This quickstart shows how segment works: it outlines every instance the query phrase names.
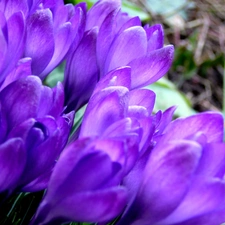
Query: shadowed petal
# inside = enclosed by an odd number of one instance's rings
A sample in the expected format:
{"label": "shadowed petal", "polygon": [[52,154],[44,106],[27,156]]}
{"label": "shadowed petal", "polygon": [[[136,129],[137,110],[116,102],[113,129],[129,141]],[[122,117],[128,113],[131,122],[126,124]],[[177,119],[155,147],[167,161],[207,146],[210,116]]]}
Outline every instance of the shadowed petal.
{"label": "shadowed petal", "polygon": [[22,139],[18,138],[12,138],[7,141],[3,144],[0,145],[0,169],[1,173],[0,180],[0,192],[5,190],[6,189],[13,190],[14,186],[19,179],[22,172],[24,168],[26,160],[26,153],[24,148]]}
{"label": "shadowed petal", "polygon": [[[8,129],[12,129],[12,128],[20,123],[25,120],[32,117],[36,117],[40,98],[41,90],[41,82],[39,78],[34,76],[29,76],[25,78],[24,78],[12,83],[9,85],[1,92],[0,97],[1,104],[4,105],[3,112],[7,112],[6,117],[7,115]],[[24,112],[22,113],[17,113],[19,112]]]}

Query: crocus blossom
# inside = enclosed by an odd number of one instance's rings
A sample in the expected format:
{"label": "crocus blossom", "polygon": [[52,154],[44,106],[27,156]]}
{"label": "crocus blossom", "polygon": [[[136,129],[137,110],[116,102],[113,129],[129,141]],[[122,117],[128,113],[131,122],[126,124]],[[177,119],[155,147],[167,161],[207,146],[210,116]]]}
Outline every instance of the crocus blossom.
{"label": "crocus blossom", "polygon": [[[132,17],[121,11],[121,0],[100,0],[87,12],[85,3],[64,5],[63,0],[1,0],[0,5],[0,192],[4,201],[13,193],[45,190],[44,196],[30,222],[31,225],[54,225],[72,222],[125,225],[189,225],[222,224],[225,220],[225,145],[223,141],[224,118],[218,113],[207,112],[172,121],[175,107],[153,113],[156,93],[143,87],[158,80],[168,71],[172,62],[174,49],[172,45],[164,46],[162,25],[142,26],[139,17]],[[49,73],[64,60],[66,60],[65,77],[63,84],[59,83],[53,88],[45,87],[42,82]],[[88,103],[80,124],[71,135],[74,122],[74,113]]]}
{"label": "crocus blossom", "polygon": [[63,115],[63,104],[64,98],[62,85],[58,84],[55,88],[51,89],[42,85],[40,78],[33,76],[29,76],[11,83],[0,92],[1,118],[1,133],[0,142],[1,154],[0,159],[1,163],[0,191],[8,191],[9,193],[15,189],[22,189],[28,191],[40,190],[46,187],[49,176],[57,158],[64,147],[67,141],[73,117],[72,113],[68,115]]}
{"label": "crocus blossom", "polygon": [[[119,223],[120,224],[135,225],[140,224],[144,225],[153,224],[207,224],[207,217],[211,222],[213,217],[213,224],[219,224],[224,222],[225,216],[215,218],[215,216],[224,211],[225,205],[225,184],[224,180],[225,166],[225,144],[223,143],[223,119],[221,115],[217,113],[203,113],[183,119],[178,119],[171,123],[167,126],[158,142],[151,152],[148,159],[139,162],[140,165],[125,178],[124,183],[127,188],[131,190],[130,195],[132,202]],[[133,187],[134,182],[137,186]]]}
{"label": "crocus blossom", "polygon": [[[69,108],[77,110],[88,100],[98,80],[105,76],[111,70],[127,65],[131,67],[131,89],[138,88],[154,82],[163,76],[167,72],[171,65],[173,57],[173,46],[163,46],[163,31],[161,25],[149,26],[142,27],[138,17],[131,18],[120,11],[120,1],[113,1],[103,0],[97,2],[90,10],[87,14],[86,31],[80,44],[67,61],[64,84],[65,88],[66,102]],[[83,94],[81,98],[81,93]]]}
{"label": "crocus blossom", "polygon": [[82,4],[75,6],[71,4],[64,5],[62,1],[58,1],[58,4],[47,1],[21,1],[20,3],[17,1],[6,1],[4,0],[0,2],[0,15],[1,19],[0,30],[0,40],[1,44],[0,55],[1,60],[0,67],[0,84],[2,84],[4,80],[17,64],[19,60],[25,57],[32,58],[31,65],[31,74],[38,75],[42,80],[57,66],[63,61],[67,54],[69,49],[75,48],[82,36],[82,26],[84,26],[85,8]]}
{"label": "crocus blossom", "polygon": [[[80,139],[69,146],[64,150],[53,172],[49,183],[47,192],[31,224],[60,224],[66,222],[75,221],[98,222],[104,222],[112,219],[121,213],[126,204],[126,189],[118,185],[123,167],[123,151],[125,143],[118,141],[103,140],[100,144],[98,140]],[[110,152],[113,146],[115,153],[108,154],[105,152]]]}

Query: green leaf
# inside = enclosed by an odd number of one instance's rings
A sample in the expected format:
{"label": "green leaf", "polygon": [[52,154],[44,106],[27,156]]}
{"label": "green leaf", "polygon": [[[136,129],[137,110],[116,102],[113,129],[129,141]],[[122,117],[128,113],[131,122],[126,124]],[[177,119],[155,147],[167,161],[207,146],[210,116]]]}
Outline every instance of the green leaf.
{"label": "green leaf", "polygon": [[57,82],[60,82],[58,81],[62,82],[64,78],[64,74],[65,66],[66,65],[62,64],[60,65],[51,72],[44,81],[44,84],[50,87],[52,87],[56,86]]}
{"label": "green leaf", "polygon": [[178,10],[188,2],[187,0],[172,0],[174,1],[168,0],[162,0],[158,1],[152,0],[147,0],[147,5],[151,10],[153,12],[156,14],[170,14]]}
{"label": "green leaf", "polygon": [[96,0],[84,0],[86,1],[82,0],[70,0],[66,1],[69,2],[75,5],[76,4],[83,2],[86,2],[87,4],[88,9],[90,9],[91,8],[93,4],[97,2]]}
{"label": "green leaf", "polygon": [[125,1],[122,1],[122,11],[127,13],[131,16],[137,16],[143,21],[150,20],[150,15],[142,10],[142,9],[135,4],[131,2],[127,1],[123,0]]}
{"label": "green leaf", "polygon": [[154,109],[155,112],[159,110],[164,110],[172,106],[177,106],[177,110],[175,112],[175,116],[178,117],[182,117],[191,115],[195,113],[193,109],[191,108],[191,104],[189,100],[179,91],[176,88],[172,83],[165,78],[161,78],[159,81],[146,87],[146,88],[151,90],[155,92],[156,96],[156,101]]}

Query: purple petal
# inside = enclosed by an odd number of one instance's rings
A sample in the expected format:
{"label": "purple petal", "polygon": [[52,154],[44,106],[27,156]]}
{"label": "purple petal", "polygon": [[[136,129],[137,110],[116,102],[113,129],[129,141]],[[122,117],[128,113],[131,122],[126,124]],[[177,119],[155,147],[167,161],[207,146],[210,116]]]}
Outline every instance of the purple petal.
{"label": "purple petal", "polygon": [[212,142],[222,142],[223,138],[223,118],[221,114],[213,112],[207,112],[203,113],[200,113],[183,119],[181,118],[174,121],[169,125],[167,127],[164,132],[166,134],[164,138],[163,137],[163,141],[171,140],[175,140],[187,138],[198,132],[204,133],[209,143]]}
{"label": "purple petal", "polygon": [[41,90],[41,82],[39,78],[34,76],[28,76],[28,77],[18,80],[14,82],[9,85],[1,92],[0,97],[1,104],[4,105],[3,111],[7,117],[8,127],[9,131],[10,130],[15,126],[27,119],[29,118],[36,117],[40,98]]}
{"label": "purple petal", "polygon": [[74,14],[70,20],[70,21],[72,25],[72,30],[75,30],[72,32],[74,36],[73,38],[73,42],[67,54],[68,57],[70,57],[71,53],[72,53],[76,50],[77,46],[80,42],[84,34],[85,29],[86,17],[86,3],[84,2],[80,2],[82,3],[77,4],[74,9]]}
{"label": "purple petal", "polygon": [[113,162],[118,162],[122,165],[126,164],[125,163],[125,155],[124,148],[125,150],[124,143],[124,142],[116,140],[110,139],[101,139],[93,142],[94,147],[98,150],[100,150],[107,154]]}
{"label": "purple petal", "polygon": [[2,11],[2,8],[7,19],[13,14],[17,12],[22,11],[25,16],[27,15],[28,11],[28,5],[26,0],[4,0],[0,1],[0,7]]}
{"label": "purple petal", "polygon": [[143,56],[146,54],[147,46],[147,39],[146,34],[143,28],[138,26],[134,27],[132,27],[124,31],[116,37],[108,53],[107,60],[106,58],[105,68],[104,72],[107,73],[106,72],[116,68],[122,66],[128,65],[131,61],[135,59]]}
{"label": "purple petal", "polygon": [[[125,101],[128,91],[126,88],[120,87],[122,88],[119,87],[115,88],[108,88],[98,94],[95,95],[90,101],[85,113],[80,133],[80,137],[86,137],[100,135],[103,133],[106,128],[118,120],[123,118],[125,113],[126,107],[126,101]],[[90,126],[92,127],[90,130]]]}
{"label": "purple petal", "polygon": [[121,3],[119,0],[113,0],[115,1],[109,0],[101,0],[103,1],[98,1],[88,12],[87,17],[86,30],[89,30],[96,26],[99,27],[100,27],[102,23],[109,13],[110,14],[112,11],[120,9]]}
{"label": "purple petal", "polygon": [[[4,62],[5,66],[4,70],[1,74],[1,77],[5,77],[13,68],[21,57],[24,50],[24,45],[25,39],[24,41],[25,35],[25,23],[23,14],[21,12],[17,12],[10,17],[7,22],[7,27],[8,35],[7,33],[8,44],[7,42],[8,46],[7,52],[5,56],[5,60]],[[4,50],[4,46],[3,44],[3,48]]]}
{"label": "purple petal", "polygon": [[[128,145],[131,144],[126,142],[125,141],[125,137],[124,139],[120,141],[116,139],[103,139],[97,140],[93,143],[96,149],[106,152],[113,162],[117,162],[122,166],[123,170],[123,176],[129,172],[135,163],[137,158],[138,152],[138,148],[134,148]],[[131,142],[131,137],[129,141]]]}
{"label": "purple petal", "polygon": [[140,126],[142,129],[142,136],[141,140],[139,144],[139,150],[141,153],[140,155],[144,154],[147,149],[148,148],[149,148],[152,138],[153,134],[154,134],[155,128],[153,125],[153,122],[151,117],[149,118],[145,118],[139,119]]}
{"label": "purple petal", "polygon": [[92,95],[96,94],[96,93],[101,91],[103,89],[112,86],[123,86],[129,89],[130,89],[131,79],[130,74],[131,76],[131,71],[130,67],[120,67],[120,68],[113,70],[108,73],[102,78],[101,79],[97,84]]}
{"label": "purple petal", "polygon": [[164,44],[164,38],[163,29],[161,24],[159,24],[149,27],[149,25],[145,26],[144,28],[146,32],[148,41],[148,48],[147,52],[150,53],[152,51],[162,48]]}
{"label": "purple petal", "polygon": [[197,171],[196,174],[206,177],[217,177],[223,179],[223,177],[225,173],[225,163],[224,165],[225,159],[225,144],[223,143],[215,143],[211,144],[207,144],[204,148],[201,160]]}
{"label": "purple petal", "polygon": [[36,122],[36,120],[32,118],[31,118],[29,119],[28,119],[24,121],[18,125],[14,127],[13,128],[8,135],[8,138],[16,138],[18,137],[24,140],[26,140],[30,130],[35,124]]}
{"label": "purple petal", "polygon": [[32,74],[31,69],[31,58],[24,58],[20,60],[19,61],[17,65],[13,70],[12,72],[8,74],[4,82],[0,88],[0,90],[1,90],[8,85],[14,81],[16,81],[18,79],[26,77]]}
{"label": "purple petal", "polygon": [[176,225],[191,225],[195,224],[200,225],[208,225],[219,224],[223,224],[225,221],[225,210],[223,206],[222,209],[215,209],[215,211],[208,213],[205,214],[197,217],[192,218],[186,221],[182,221],[181,223],[176,223]]}
{"label": "purple petal", "polygon": [[50,179],[51,173],[52,175],[52,170],[48,171],[37,178],[22,188],[22,191],[25,192],[35,192],[43,190],[47,188],[48,183]]}
{"label": "purple petal", "polygon": [[[126,189],[122,187],[118,187],[110,189],[92,192],[86,192],[86,193],[73,196],[68,196],[68,198],[64,199],[63,203],[64,209],[69,209],[62,211],[67,212],[65,216],[66,216],[74,221],[101,222],[105,222],[111,220],[120,214],[126,205]],[[69,210],[72,206],[72,210]]]}
{"label": "purple petal", "polygon": [[14,189],[14,187],[19,179],[22,172],[24,168],[26,160],[26,154],[23,143],[22,139],[18,138],[14,138],[8,140],[3,144],[0,145],[0,169],[1,173],[0,182],[0,190],[1,192],[7,189]]}
{"label": "purple petal", "polygon": [[83,38],[77,49],[72,57],[67,63],[66,67],[65,82],[64,84],[66,93],[66,104],[71,104],[69,106],[69,110],[76,110],[80,107],[87,101],[91,94],[97,82],[98,78],[98,71],[96,59],[96,38],[97,34],[95,29],[93,29],[86,33]]}
{"label": "purple petal", "polygon": [[111,45],[115,37],[115,36],[118,32],[121,33],[126,29],[127,29],[133,26],[140,26],[140,21],[138,17],[135,17],[126,21],[117,21],[118,17],[121,15],[120,11],[116,10],[110,13],[106,18],[102,24],[99,31],[97,39],[97,48],[96,46],[97,52],[97,57],[98,63],[101,73],[101,77],[105,75],[103,72],[104,68],[104,65]]}
{"label": "purple petal", "polygon": [[141,136],[142,132],[141,131],[140,125],[136,118],[125,118],[120,120],[119,120],[114,123],[105,130],[102,136],[105,137],[121,137],[125,136],[129,134],[133,134],[139,136],[137,135]]}
{"label": "purple petal", "polygon": [[148,55],[143,57],[134,59],[134,60],[127,64],[132,68],[132,85],[131,83],[132,88],[137,88],[145,86],[150,84],[156,81],[166,74],[170,67],[172,63],[174,50],[173,46],[170,45],[155,51],[150,52]]}
{"label": "purple petal", "polygon": [[67,22],[55,33],[54,37],[55,45],[54,52],[48,65],[40,75],[42,77],[47,77],[45,76],[49,73],[63,60],[69,49],[73,40],[72,37],[72,32],[74,32],[71,28],[71,24],[68,22]]}
{"label": "purple petal", "polygon": [[169,108],[162,113],[161,116],[160,121],[159,119],[158,121],[156,117],[156,123],[157,134],[161,134],[168,125],[172,120],[173,118],[174,112],[176,109],[177,108],[173,106]]}
{"label": "purple petal", "polygon": [[[122,25],[121,28],[117,26],[117,29],[120,28],[118,31],[120,33],[121,33],[125,30],[132,27],[137,26],[141,26],[141,21],[139,17],[135,17],[129,18],[128,16],[127,20],[128,19],[123,25],[123,23],[121,24],[117,22],[119,25]],[[117,15],[117,18],[120,14],[121,16],[121,12],[120,11]]]}
{"label": "purple petal", "polygon": [[130,220],[129,216],[132,215],[138,221],[133,224],[153,224],[171,213],[180,203],[183,199],[189,187],[191,179],[196,168],[201,155],[201,147],[195,143],[190,141],[184,141],[160,147],[154,149],[146,166],[144,172],[144,180],[134,203],[122,224],[129,224],[126,220]]}
{"label": "purple petal", "polygon": [[[2,74],[5,69],[4,67],[5,67],[4,63],[6,59],[7,51],[7,33],[5,31],[6,23],[4,15],[1,11],[0,14],[0,47],[1,45],[0,52],[0,71]],[[4,80],[5,76],[3,77],[1,74],[0,84]]]}
{"label": "purple petal", "polygon": [[53,103],[53,93],[52,89],[46,86],[42,86],[41,88],[40,105],[39,103],[37,114],[38,112],[38,117],[42,118],[43,117],[47,114],[47,116],[49,112],[54,104]]}
{"label": "purple petal", "polygon": [[[200,182],[195,181],[187,195],[182,202],[174,212],[165,219],[166,220],[161,221],[162,224],[167,224],[167,223],[171,224],[181,222],[194,217],[197,216],[207,213],[211,212],[216,209],[218,209],[224,204],[225,198],[225,186],[224,182],[221,181],[216,179],[209,181],[205,182],[203,182],[202,178]],[[195,204],[192,203],[194,202]]]}
{"label": "purple petal", "polygon": [[124,174],[127,174],[133,167],[136,162],[138,155],[138,149],[139,151],[138,145],[140,142],[142,131],[140,125],[136,119],[132,118],[125,118],[114,123],[105,130],[105,131],[102,135],[102,137],[107,138],[111,138],[114,140],[120,140],[124,142],[125,142],[127,151],[126,152],[126,165],[124,169]]}
{"label": "purple petal", "polygon": [[[27,24],[27,38],[26,43],[25,56],[27,56],[32,58],[32,70],[33,74],[37,75],[41,74],[48,64],[53,56],[55,44],[54,45],[53,27],[52,14],[50,10],[48,9],[44,9],[42,10],[38,10],[28,19]],[[43,79],[45,77],[41,76],[39,76]]]}
{"label": "purple petal", "polygon": [[[47,113],[50,115],[56,118],[63,112],[64,100],[64,88],[62,84],[61,83],[57,83],[56,87],[55,87],[52,89],[53,93],[53,105],[52,103],[51,110]],[[45,105],[41,106],[44,107],[44,106]]]}
{"label": "purple petal", "polygon": [[129,92],[129,106],[142,106],[147,109],[147,110],[150,116],[154,107],[155,99],[155,97],[156,97],[154,92],[146,89],[137,89]]}
{"label": "purple petal", "polygon": [[110,220],[114,218],[120,214],[124,208],[126,204],[126,197],[127,197],[125,189],[121,187],[111,188],[109,189],[91,192],[86,192],[78,194],[71,195],[61,200],[60,205],[54,205],[52,209],[46,217],[46,213],[49,209],[48,201],[45,201],[40,205],[38,213],[33,222],[33,224],[37,224],[41,222],[47,223],[54,220],[54,218],[64,218],[61,222],[76,221],[99,222],[105,222]]}
{"label": "purple petal", "polygon": [[[51,168],[54,164],[56,159],[58,158],[61,151],[62,150],[58,140],[59,132],[57,128],[57,124],[53,118],[48,117],[43,119],[39,119],[39,122],[36,122],[33,128],[31,129],[27,138],[27,144],[29,161],[27,161],[26,167],[23,176],[21,180],[21,185],[25,185],[44,173]],[[37,160],[38,157],[38,162]]]}

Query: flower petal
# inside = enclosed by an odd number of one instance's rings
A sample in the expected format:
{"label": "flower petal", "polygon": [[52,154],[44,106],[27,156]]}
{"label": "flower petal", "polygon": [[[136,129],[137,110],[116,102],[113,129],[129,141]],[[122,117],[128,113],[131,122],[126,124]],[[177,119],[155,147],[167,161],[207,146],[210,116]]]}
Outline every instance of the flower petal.
{"label": "flower petal", "polygon": [[[38,10],[28,19],[27,24],[27,36],[25,52],[25,56],[33,58],[32,59],[32,70],[33,74],[38,75],[40,75],[46,67],[50,61],[53,55],[54,51],[55,43],[54,45],[53,27],[52,14],[50,10],[51,9],[41,9],[43,10]],[[42,79],[45,77],[41,76],[39,77]]]}
{"label": "flower petal", "polygon": [[164,38],[163,29],[161,24],[159,24],[149,27],[149,25],[145,26],[144,28],[146,32],[148,41],[148,54],[155,50],[162,48],[164,44]]}
{"label": "flower petal", "polygon": [[28,76],[28,77],[18,80],[14,82],[9,85],[3,90],[1,91],[0,96],[0,100],[2,105],[4,105],[3,111],[8,116],[6,117],[8,124],[8,129],[10,130],[15,126],[27,119],[29,118],[36,117],[40,98],[41,90],[41,82],[39,78],[35,76]]}
{"label": "flower petal", "polygon": [[75,52],[72,56],[67,63],[66,67],[65,78],[64,86],[65,86],[66,105],[68,105],[67,112],[79,109],[89,99],[98,80],[98,75],[99,77],[96,59],[96,38],[97,34],[95,29],[92,30],[84,34],[84,36]]}
{"label": "flower petal", "polygon": [[170,45],[165,47],[151,52],[146,56],[140,57],[142,58],[137,58],[127,64],[132,68],[132,73],[131,75],[132,79],[132,83],[131,85],[133,89],[136,88],[142,87],[150,84],[156,81],[166,74],[170,67],[172,63],[174,50],[173,46]]}
{"label": "flower petal", "polygon": [[20,176],[23,171],[25,165],[26,159],[26,154],[23,143],[22,139],[18,138],[14,138],[7,140],[5,143],[0,145],[0,169],[1,173],[0,180],[0,192],[7,190],[7,189],[12,191],[15,187],[14,188],[15,183],[19,180]]}
{"label": "flower petal", "polygon": [[223,118],[221,114],[220,113],[212,112],[204,112],[206,113],[201,113],[185,118],[181,118],[174,121],[167,126],[164,132],[165,136],[163,137],[163,141],[171,140],[175,140],[187,138],[200,131],[201,133],[205,134],[207,138],[207,142],[222,142],[223,138]]}
{"label": "flower petal", "polygon": [[147,50],[147,39],[146,34],[143,28],[139,26],[135,26],[127,29],[117,36],[112,44],[110,49],[108,53],[105,65],[104,74],[109,71],[118,67],[127,65],[133,60],[137,58],[141,57],[145,55]]}
{"label": "flower petal", "polygon": [[[105,129],[118,120],[123,118],[125,114],[126,109],[126,105],[127,103],[125,99],[126,99],[128,91],[126,88],[122,87],[110,88],[110,87],[99,93],[95,95],[94,95],[90,101],[85,113],[84,116],[80,133],[80,137],[86,137],[100,135],[104,132]],[[92,129],[89,129],[91,125]]]}
{"label": "flower petal", "polygon": [[88,12],[86,26],[86,30],[89,30],[96,26],[99,27],[100,27],[102,23],[108,14],[109,14],[113,11],[120,8],[121,4],[122,3],[118,0],[101,0],[103,1],[98,1]]}

